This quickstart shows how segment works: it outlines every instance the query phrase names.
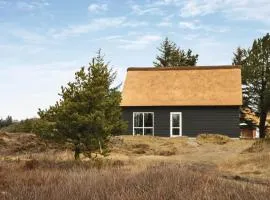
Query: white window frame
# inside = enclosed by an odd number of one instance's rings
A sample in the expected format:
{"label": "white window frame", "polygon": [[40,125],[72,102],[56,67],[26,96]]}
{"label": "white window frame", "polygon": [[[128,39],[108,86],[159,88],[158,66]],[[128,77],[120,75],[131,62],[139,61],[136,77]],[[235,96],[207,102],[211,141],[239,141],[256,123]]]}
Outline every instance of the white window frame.
{"label": "white window frame", "polygon": [[[145,129],[149,128],[147,129],[152,129],[152,134],[154,137],[154,123],[155,121],[154,112],[133,112],[133,137],[135,134],[135,130],[136,128],[139,129],[143,129],[143,137],[144,135],[144,129],[147,128]],[[146,113],[151,113],[153,116],[153,126],[151,127],[145,127],[144,124],[144,114]],[[143,115],[143,125],[142,127],[134,127],[135,118],[134,117],[136,113],[142,113]]]}
{"label": "white window frame", "polygon": [[[170,112],[170,137],[177,137],[182,136],[182,112]],[[172,124],[173,126],[172,115],[174,114],[178,114],[180,115],[179,119],[180,123],[179,121],[179,127],[173,127]],[[179,135],[173,135],[173,128],[179,128]]]}

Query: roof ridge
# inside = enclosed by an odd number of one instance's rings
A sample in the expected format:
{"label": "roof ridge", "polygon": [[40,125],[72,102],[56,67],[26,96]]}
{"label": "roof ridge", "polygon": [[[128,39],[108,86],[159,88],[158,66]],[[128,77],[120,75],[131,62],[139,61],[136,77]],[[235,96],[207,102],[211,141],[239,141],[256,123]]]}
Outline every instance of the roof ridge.
{"label": "roof ridge", "polygon": [[215,65],[211,66],[212,65],[208,66],[194,66],[172,67],[131,67],[127,68],[127,71],[158,71],[175,70],[204,70],[225,69],[241,69],[241,65]]}

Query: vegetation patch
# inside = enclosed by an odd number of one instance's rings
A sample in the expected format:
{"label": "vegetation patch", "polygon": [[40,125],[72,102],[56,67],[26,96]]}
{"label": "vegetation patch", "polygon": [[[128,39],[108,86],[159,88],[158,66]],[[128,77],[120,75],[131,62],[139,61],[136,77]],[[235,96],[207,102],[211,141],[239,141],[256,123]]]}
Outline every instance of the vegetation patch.
{"label": "vegetation patch", "polygon": [[148,150],[149,152],[150,146],[147,144],[136,144],[132,145],[133,150],[134,148],[133,153],[138,154],[145,154]]}
{"label": "vegetation patch", "polygon": [[198,143],[209,143],[218,144],[222,145],[227,143],[231,141],[231,139],[227,136],[219,134],[209,134],[205,133],[207,134],[202,134],[198,135],[196,139]]}
{"label": "vegetation patch", "polygon": [[[247,181],[240,177],[232,178],[224,177],[215,170],[211,168],[203,171],[194,170],[194,167],[187,165],[168,164],[164,163],[149,167],[139,172],[127,171],[120,169],[109,169],[105,168],[100,170],[93,168],[81,168],[80,164],[76,165],[70,170],[62,170],[58,168],[53,168],[49,169],[39,168],[35,170],[27,170],[19,172],[10,166],[0,173],[2,183],[1,188],[0,198],[7,199],[36,199],[36,197],[41,200],[49,199],[53,200],[76,199],[112,199],[117,200],[132,199],[136,200],[177,199],[188,199],[192,200],[199,199],[252,199],[268,199],[270,194],[270,190],[268,182],[265,184],[258,184],[254,181]],[[72,162],[76,164],[82,162]]]}
{"label": "vegetation patch", "polygon": [[158,155],[163,156],[169,156],[176,155],[177,151],[177,148],[173,147],[171,148],[165,149],[161,149],[158,151]]}
{"label": "vegetation patch", "polygon": [[255,141],[252,145],[243,151],[243,153],[255,153],[265,151],[265,152],[269,152],[270,150],[270,138],[267,138],[263,139],[259,139]]}

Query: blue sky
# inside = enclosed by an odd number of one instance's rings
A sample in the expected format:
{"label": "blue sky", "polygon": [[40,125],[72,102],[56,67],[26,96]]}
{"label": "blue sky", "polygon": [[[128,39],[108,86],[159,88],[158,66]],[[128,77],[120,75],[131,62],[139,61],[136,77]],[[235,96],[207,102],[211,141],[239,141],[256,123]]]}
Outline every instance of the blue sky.
{"label": "blue sky", "polygon": [[75,73],[81,66],[86,65],[100,47],[113,68],[118,72],[117,83],[123,82],[125,76],[126,68],[132,66],[151,66],[157,52],[157,48],[162,40],[167,36],[178,44],[183,49],[191,49],[199,55],[198,65],[208,65],[231,64],[232,53],[237,46],[249,47],[254,39],[262,36],[270,30],[270,0],[143,0],[136,1],[112,0],[103,0],[99,1],[89,0],[0,0],[0,89],[1,93],[0,100],[0,117],[11,115],[17,119],[36,117],[38,108],[45,108],[55,103],[61,86],[73,79]]}

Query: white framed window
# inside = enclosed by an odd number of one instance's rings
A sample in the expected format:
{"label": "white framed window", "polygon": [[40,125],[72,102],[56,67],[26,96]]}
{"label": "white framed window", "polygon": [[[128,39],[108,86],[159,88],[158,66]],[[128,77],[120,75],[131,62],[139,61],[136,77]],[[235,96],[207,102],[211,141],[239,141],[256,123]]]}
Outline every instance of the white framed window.
{"label": "white framed window", "polygon": [[133,135],[154,135],[154,112],[133,112]]}
{"label": "white framed window", "polygon": [[170,136],[173,137],[182,136],[182,113],[180,112],[171,112],[170,115]]}

